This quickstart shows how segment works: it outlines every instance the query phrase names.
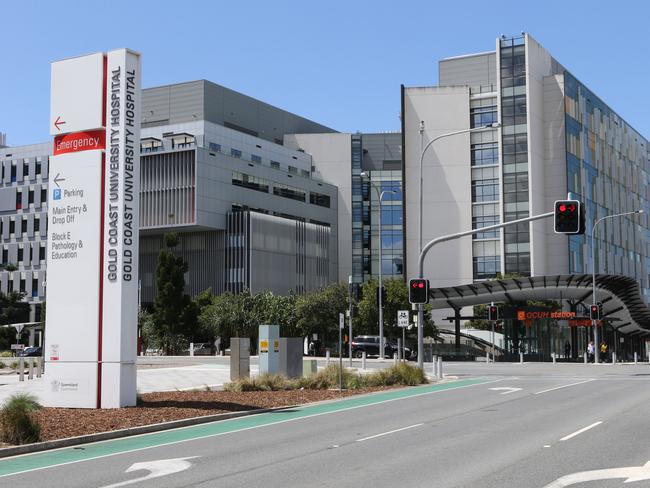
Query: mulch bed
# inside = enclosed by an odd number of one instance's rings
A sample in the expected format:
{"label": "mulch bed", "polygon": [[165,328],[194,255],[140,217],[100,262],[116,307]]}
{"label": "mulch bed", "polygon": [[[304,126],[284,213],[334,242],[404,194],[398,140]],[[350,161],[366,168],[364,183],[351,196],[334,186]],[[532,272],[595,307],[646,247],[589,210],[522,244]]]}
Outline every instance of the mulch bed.
{"label": "mulch bed", "polygon": [[303,404],[389,389],[385,387],[360,389],[340,392],[336,390],[306,390],[251,392],[195,391],[152,393],[140,395],[137,407],[98,410],[88,409],[44,408],[35,414],[41,427],[41,437],[43,441],[84,435],[214,414]]}

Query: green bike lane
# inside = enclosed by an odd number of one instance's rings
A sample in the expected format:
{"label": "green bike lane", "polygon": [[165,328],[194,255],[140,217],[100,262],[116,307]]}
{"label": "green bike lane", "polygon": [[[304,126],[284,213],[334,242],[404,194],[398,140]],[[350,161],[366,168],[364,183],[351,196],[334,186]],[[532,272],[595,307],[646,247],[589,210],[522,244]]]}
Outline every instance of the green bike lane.
{"label": "green bike lane", "polygon": [[334,413],[424,395],[494,382],[494,379],[474,378],[445,383],[420,386],[363,395],[325,402],[226,420],[216,421],[192,426],[98,442],[30,454],[21,455],[0,460],[0,477],[13,475],[29,471],[38,470],[158,447],[243,431],[316,416]]}

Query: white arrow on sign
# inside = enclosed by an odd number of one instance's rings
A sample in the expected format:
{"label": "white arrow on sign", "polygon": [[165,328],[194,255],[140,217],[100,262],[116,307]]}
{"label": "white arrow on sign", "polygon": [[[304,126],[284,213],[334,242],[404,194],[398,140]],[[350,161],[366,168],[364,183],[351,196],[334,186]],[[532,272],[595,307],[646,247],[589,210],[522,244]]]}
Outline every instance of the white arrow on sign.
{"label": "white arrow on sign", "polygon": [[510,387],[497,387],[495,388],[489,388],[490,390],[497,391],[503,391],[502,395],[510,394],[511,393],[522,390],[522,388]]}
{"label": "white arrow on sign", "polygon": [[544,488],[561,488],[580,483],[591,481],[621,478],[628,478],[623,482],[628,483],[646,480],[650,480],[650,461],[644,465],[636,467],[629,467],[606,469],[580,472],[564,476],[545,486]]}
{"label": "white arrow on sign", "polygon": [[196,458],[199,456],[192,456],[194,457],[177,458],[135,463],[130,466],[124,473],[128,473],[138,471],[150,471],[148,475],[138,478],[105,486],[102,488],[116,488],[140,482],[151,479],[169,475],[189,469],[193,464],[187,460]]}

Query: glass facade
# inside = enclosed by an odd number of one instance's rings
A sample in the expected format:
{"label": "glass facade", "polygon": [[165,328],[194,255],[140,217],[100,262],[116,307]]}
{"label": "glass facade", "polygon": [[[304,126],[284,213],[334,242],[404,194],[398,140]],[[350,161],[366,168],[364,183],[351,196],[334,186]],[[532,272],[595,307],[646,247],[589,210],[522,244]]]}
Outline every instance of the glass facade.
{"label": "glass facade", "polygon": [[[365,227],[369,237],[369,247],[363,251],[370,257],[366,260],[368,266],[364,271],[364,281],[372,276],[377,276],[379,272],[379,266],[380,224],[381,226],[381,238],[382,256],[381,269],[383,278],[398,278],[403,276],[403,212],[402,175],[401,171],[371,171],[371,185],[377,189],[369,191],[365,203],[370,209],[370,224]],[[379,198],[382,192],[386,192],[380,202]]]}
{"label": "glass facade", "polygon": [[364,270],[363,247],[362,237],[363,235],[363,201],[362,188],[363,184],[361,176],[363,155],[362,140],[362,136],[358,134],[351,135],[351,164],[352,210],[352,272],[353,282],[360,283],[364,281]]}
{"label": "glass facade", "polygon": [[[503,187],[503,215],[506,222],[529,216],[527,120],[526,87],[526,57],[524,36],[501,40],[499,52],[500,68],[501,110],[503,161],[502,167]],[[530,236],[528,223],[504,229],[505,273],[515,273],[526,276],[531,274],[530,257]]]}
{"label": "glass facade", "polygon": [[565,100],[567,189],[578,196],[586,205],[586,234],[569,237],[570,273],[587,273],[592,271],[591,254],[591,235],[593,223],[598,219],[607,215],[629,212],[642,209],[645,214],[606,220],[598,225],[596,244],[596,269],[598,273],[627,275],[638,281],[647,302],[650,302],[650,234],[647,214],[650,210],[649,176],[650,172],[650,143],[632,128],[588,89],[569,73],[564,71]]}

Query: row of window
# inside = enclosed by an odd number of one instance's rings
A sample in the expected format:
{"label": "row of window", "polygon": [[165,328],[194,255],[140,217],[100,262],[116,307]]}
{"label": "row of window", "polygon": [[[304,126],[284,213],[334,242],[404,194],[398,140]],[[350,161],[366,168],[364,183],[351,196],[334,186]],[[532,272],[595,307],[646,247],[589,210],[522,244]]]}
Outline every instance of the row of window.
{"label": "row of window", "polygon": [[[14,237],[16,232],[16,220],[9,220],[9,233],[10,237]],[[24,218],[21,221],[21,228],[20,233],[25,235],[28,231],[28,220]],[[35,215],[34,220],[34,233],[40,232],[40,217]],[[0,238],[2,237],[4,229],[4,221],[0,218]],[[47,234],[47,219],[45,220],[46,230],[45,234]]]}
{"label": "row of window", "polygon": [[[232,171],[232,184],[238,186],[266,193],[268,193],[272,182],[265,179],[239,172]],[[277,183],[273,183],[273,194],[279,196],[303,202],[306,202],[306,191],[288,185]],[[330,208],[331,204],[330,196],[314,192],[310,192],[310,203],[323,207]]]}
{"label": "row of window", "polygon": [[[17,182],[17,163],[12,161],[10,168],[10,178],[11,182]],[[40,160],[36,160],[35,165],[35,177],[42,175],[42,163]],[[29,163],[23,163],[22,169],[22,173],[23,179],[29,178]],[[0,164],[1,170],[0,181],[4,181],[6,172],[5,168],[6,164]]]}
{"label": "row of window", "polygon": [[[32,189],[26,190],[21,188],[16,190],[16,199],[15,203],[16,207],[16,211],[23,208],[23,193],[27,190],[28,198],[28,206],[34,203],[34,190]],[[40,207],[44,206],[47,202],[47,189],[43,187],[40,191]]]}
{"label": "row of window", "polygon": [[470,110],[470,127],[472,128],[485,126],[489,124],[496,123],[498,119],[496,106],[482,106],[478,107],[472,107]]}
{"label": "row of window", "polygon": [[[209,142],[209,151],[222,153],[222,147],[220,144]],[[238,159],[242,158],[243,154],[241,150],[233,148],[230,148],[230,156]],[[262,157],[255,154],[250,154],[250,161],[257,164],[262,164]],[[289,164],[287,168],[289,173],[296,174],[299,172],[297,167],[290,165]],[[275,169],[280,169],[280,162],[272,160],[270,160],[270,166]],[[301,176],[309,178],[310,176],[310,172],[306,170],[300,170]]]}
{"label": "row of window", "polygon": [[[18,247],[17,252],[17,256],[16,263],[9,262],[9,251],[7,247],[2,248],[2,265],[10,265],[23,264],[24,258],[25,257],[24,253],[26,248],[28,255],[30,263],[34,263],[35,259],[35,252],[33,246],[29,246],[25,247]],[[41,243],[38,252],[38,261],[41,262],[45,261],[46,257],[46,247],[45,243]]]}

